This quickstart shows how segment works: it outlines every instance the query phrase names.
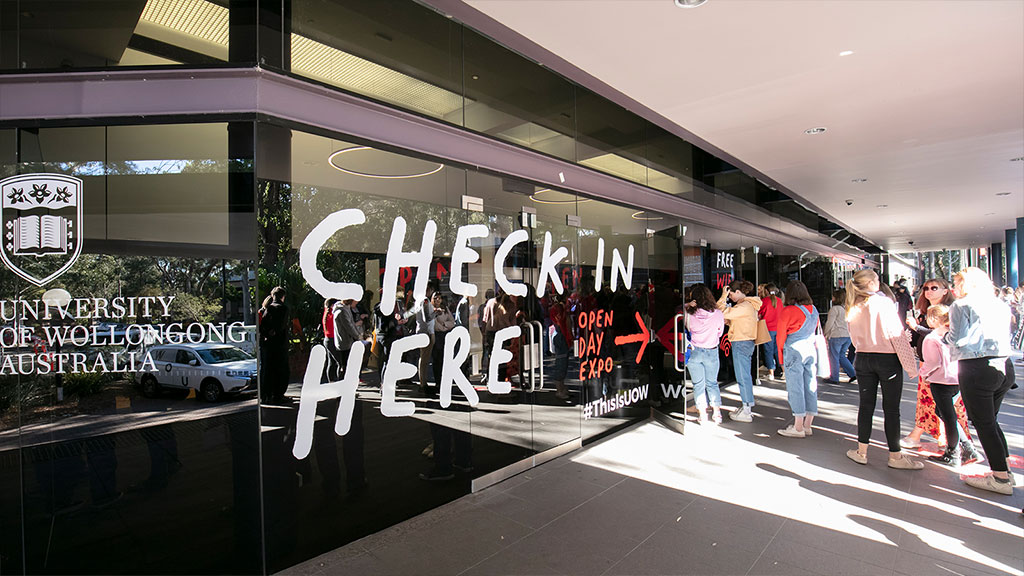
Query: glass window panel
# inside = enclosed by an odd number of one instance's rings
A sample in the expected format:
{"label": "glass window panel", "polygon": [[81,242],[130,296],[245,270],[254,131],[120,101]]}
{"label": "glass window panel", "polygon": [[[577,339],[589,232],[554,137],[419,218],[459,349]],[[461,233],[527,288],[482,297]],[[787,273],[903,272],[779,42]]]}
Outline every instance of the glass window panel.
{"label": "glass window panel", "polygon": [[466,96],[465,123],[466,127],[513,143],[571,161],[575,159],[574,141],[575,131],[574,88],[571,83],[558,75],[472,31],[464,30],[465,53],[464,81]]}
{"label": "glass window panel", "polygon": [[577,134],[576,161],[585,166],[625,179],[643,184],[647,184],[647,168],[645,164],[645,123],[638,117],[626,110],[583,88],[577,88]]}
{"label": "glass window panel", "polygon": [[[0,68],[54,69],[187,64],[201,66],[229,61],[230,36],[235,35],[240,45],[251,45],[255,27],[244,24],[254,20],[255,6],[237,4],[230,12],[226,3],[203,0],[99,0],[87,2],[63,2],[51,0],[23,0],[19,2],[4,2],[0,28],[0,45],[18,48],[0,58]],[[235,49],[231,59],[237,62],[253,62],[252,54],[241,54]]]}
{"label": "glass window panel", "polygon": [[[230,179],[232,171],[251,172],[251,164],[243,159],[232,164],[228,159],[229,131],[227,123],[209,124],[52,128],[21,130],[19,136],[19,159],[12,169],[18,173],[51,172],[70,174],[82,179],[84,190],[84,232],[86,241],[140,241],[158,243],[228,246],[232,227],[229,208],[231,193]],[[245,210],[244,206],[235,205],[234,210]]]}
{"label": "glass window panel", "polygon": [[294,73],[461,126],[463,104],[460,53],[461,27],[438,13],[412,2],[389,0],[369,2],[358,0],[296,0],[291,6],[290,69]]}

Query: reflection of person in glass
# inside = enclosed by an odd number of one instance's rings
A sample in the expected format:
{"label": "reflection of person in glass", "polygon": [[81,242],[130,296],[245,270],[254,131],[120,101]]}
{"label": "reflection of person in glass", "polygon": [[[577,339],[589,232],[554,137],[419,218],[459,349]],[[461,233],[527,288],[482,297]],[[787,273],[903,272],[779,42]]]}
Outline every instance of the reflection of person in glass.
{"label": "reflection of person in glass", "polygon": [[567,375],[571,335],[569,331],[566,311],[562,296],[557,294],[552,294],[549,309],[550,326],[549,331],[549,344],[555,356],[555,360],[551,377],[555,386],[555,398],[565,403],[570,403],[570,396],[568,388],[564,382]]}
{"label": "reflection of person in glass", "polygon": [[266,402],[283,400],[289,381],[288,348],[289,311],[285,303],[285,289],[276,285],[264,301],[259,311],[260,353],[261,381],[260,385],[261,399]]}
{"label": "reflection of person in glass", "polygon": [[325,373],[328,380],[333,381],[338,381],[340,372],[339,359],[339,352],[335,344],[335,325],[333,317],[333,308],[338,301],[336,298],[328,298],[325,303],[322,319],[323,342],[327,351]]}
{"label": "reflection of person in glass", "polygon": [[395,308],[390,315],[382,313],[379,302],[374,308],[374,316],[376,328],[376,342],[380,349],[379,354],[379,373],[382,377],[391,349],[391,344],[403,336],[403,327],[406,322],[404,315],[404,307],[400,296],[395,303]]}
{"label": "reflection of person in glass", "polygon": [[429,369],[431,357],[435,342],[436,311],[432,302],[436,289],[436,284],[433,280],[427,283],[426,296],[422,301],[416,303],[416,307],[409,312],[415,313],[415,330],[417,334],[426,334],[429,338],[428,344],[419,350],[418,373],[421,391],[425,396],[429,394],[428,382],[432,379]]}
{"label": "reflection of person in glass", "polygon": [[[717,302],[718,309],[722,311],[729,328],[728,332],[735,375],[740,391],[742,406],[730,413],[730,419],[741,422],[752,422],[752,409],[755,404],[751,371],[751,362],[754,350],[761,299],[755,295],[756,288],[751,282],[743,280],[734,280],[724,288],[721,298]],[[727,306],[727,302],[731,302],[731,306]]]}
{"label": "reflection of person in glass", "polygon": [[445,342],[447,335],[456,325],[455,317],[449,309],[447,299],[439,292],[434,292],[432,299],[432,304],[436,313],[434,330],[435,338],[435,343],[432,349],[431,360],[431,367],[434,380],[438,385],[433,391],[431,395],[435,397],[439,395],[439,388]]}
{"label": "reflection of person in glass", "polygon": [[332,310],[334,327],[334,345],[338,352],[339,372],[338,380],[340,380],[342,372],[347,369],[348,358],[353,343],[362,339],[362,331],[357,327],[354,315],[356,301],[351,298],[335,303]]}

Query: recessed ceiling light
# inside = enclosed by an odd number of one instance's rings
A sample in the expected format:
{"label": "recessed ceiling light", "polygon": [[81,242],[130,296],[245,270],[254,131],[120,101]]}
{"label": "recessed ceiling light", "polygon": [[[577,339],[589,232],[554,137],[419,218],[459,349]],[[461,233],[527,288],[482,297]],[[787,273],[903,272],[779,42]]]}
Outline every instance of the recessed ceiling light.
{"label": "recessed ceiling light", "polygon": [[708,0],[674,0],[675,6],[682,8],[695,8],[705,4]]}
{"label": "recessed ceiling light", "polygon": [[839,56],[848,56],[854,54],[854,52],[849,50],[845,50],[847,51],[841,51],[839,54]]}
{"label": "recessed ceiling light", "polygon": [[983,215],[988,216],[994,215],[996,214],[991,212],[990,213],[986,213]]}
{"label": "recessed ceiling light", "polygon": [[1000,193],[996,193],[996,196],[1008,196],[1012,193],[1006,192],[1002,192]]}
{"label": "recessed ceiling light", "polygon": [[851,180],[851,182],[856,183],[863,183],[868,181],[868,179],[864,178],[859,178]]}
{"label": "recessed ceiling light", "polygon": [[875,207],[879,208],[886,208],[889,206],[886,204],[880,204]]}
{"label": "recessed ceiling light", "polygon": [[815,128],[810,128],[806,130],[805,129],[805,134],[812,135],[820,134],[825,132],[827,129],[824,127],[813,127]]}
{"label": "recessed ceiling light", "polygon": [[474,80],[478,80],[479,78],[479,76],[474,74],[470,77]]}

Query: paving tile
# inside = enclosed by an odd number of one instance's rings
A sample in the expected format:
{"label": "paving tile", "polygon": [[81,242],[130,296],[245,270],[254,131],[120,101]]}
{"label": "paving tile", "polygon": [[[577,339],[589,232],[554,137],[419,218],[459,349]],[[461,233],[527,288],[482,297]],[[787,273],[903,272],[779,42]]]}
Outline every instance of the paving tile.
{"label": "paving tile", "polygon": [[819,576],[832,576],[803,566],[798,566],[779,559],[761,556],[747,574],[754,576],[792,576],[796,575]]}
{"label": "paving tile", "polygon": [[573,483],[581,481],[592,483],[600,486],[609,487],[613,486],[626,479],[628,476],[606,470],[599,467],[577,462],[573,462],[552,470],[548,473],[554,478]]}
{"label": "paving tile", "polygon": [[727,542],[758,552],[764,549],[785,521],[782,517],[752,509],[708,498],[700,498],[685,508],[675,520],[668,523],[664,529],[700,533],[715,541]]}
{"label": "paving tile", "polygon": [[933,557],[900,550],[897,555],[896,562],[894,566],[895,574],[910,576],[917,576],[931,574],[940,574],[946,576],[973,576],[982,574],[1004,576],[1008,574],[1020,574],[1024,568],[1021,564],[1009,565],[1012,569],[1008,571],[995,567],[961,558],[953,560],[947,559],[938,559]]}
{"label": "paving tile", "polygon": [[784,529],[774,541],[765,549],[762,558],[771,561],[781,561],[798,567],[802,570],[810,570],[831,576],[890,576],[893,571],[892,567],[881,566],[871,563],[866,558],[858,560],[849,556],[791,541],[785,538]]}
{"label": "paving tile", "polygon": [[[1004,558],[1011,564],[1024,565],[1024,528],[1018,528],[1014,534],[986,528],[968,520],[958,523],[947,523],[932,520],[926,523],[923,528],[937,533],[963,545],[967,549],[992,558]],[[921,531],[922,536],[914,531],[903,530],[899,541],[901,550],[956,562],[959,554],[955,549],[941,549],[942,544],[926,542],[927,533]],[[1018,520],[1017,527],[1021,526]]]}
{"label": "paving tile", "polygon": [[499,513],[533,528],[538,528],[551,521],[600,493],[607,488],[585,481],[567,482],[562,478],[555,478],[548,474],[505,492],[505,498],[497,497],[481,504],[484,507]]}
{"label": "paving tile", "polygon": [[379,563],[390,568],[392,574],[457,574],[519,540],[532,531],[528,528],[481,507],[450,518],[442,524],[435,524],[418,533],[408,533],[399,541],[393,541],[368,553]]}

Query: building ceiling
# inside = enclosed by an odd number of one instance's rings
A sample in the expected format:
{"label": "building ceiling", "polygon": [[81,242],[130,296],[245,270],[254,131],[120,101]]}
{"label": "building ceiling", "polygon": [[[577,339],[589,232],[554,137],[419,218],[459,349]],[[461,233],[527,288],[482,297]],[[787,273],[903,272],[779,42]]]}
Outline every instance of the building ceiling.
{"label": "building ceiling", "polygon": [[[670,0],[464,0],[458,19],[470,13],[492,18],[508,29],[506,37],[488,32],[513,47],[525,38],[742,162],[867,239],[893,252],[984,246],[1001,241],[1024,213],[1024,94],[1024,0],[931,1],[835,0],[711,0],[696,8],[679,8]],[[804,130],[825,126],[826,132],[809,136]],[[452,2],[432,2],[444,11]]]}

